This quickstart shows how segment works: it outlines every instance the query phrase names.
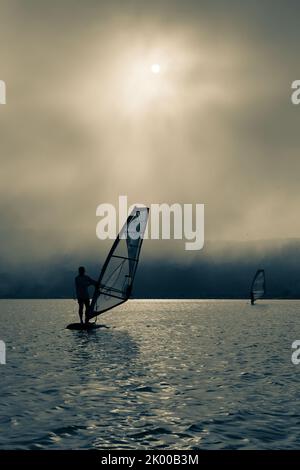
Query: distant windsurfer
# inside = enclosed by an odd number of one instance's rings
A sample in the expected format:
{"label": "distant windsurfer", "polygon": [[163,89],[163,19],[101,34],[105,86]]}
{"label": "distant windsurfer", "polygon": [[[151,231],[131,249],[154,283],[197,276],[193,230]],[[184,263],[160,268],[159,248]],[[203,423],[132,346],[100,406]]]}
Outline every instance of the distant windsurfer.
{"label": "distant windsurfer", "polygon": [[79,311],[80,323],[83,324],[83,309],[85,305],[85,323],[88,323],[89,318],[90,298],[88,287],[92,285],[96,286],[98,283],[85,274],[85,268],[81,265],[78,270],[79,274],[76,276],[75,281],[76,295],[79,306]]}

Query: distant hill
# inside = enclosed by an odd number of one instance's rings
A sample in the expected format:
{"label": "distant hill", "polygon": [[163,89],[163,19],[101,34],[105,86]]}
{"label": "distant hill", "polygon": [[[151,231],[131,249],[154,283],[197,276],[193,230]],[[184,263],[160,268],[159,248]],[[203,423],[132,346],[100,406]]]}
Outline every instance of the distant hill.
{"label": "distant hill", "polygon": [[[245,242],[207,242],[203,251],[197,253],[193,262],[187,263],[184,259],[180,261],[162,259],[153,261],[142,257],[142,261],[138,269],[134,292],[134,297],[139,298],[245,298],[249,296],[249,287],[253,276],[257,268],[262,267],[266,270],[267,292],[267,297],[293,299],[300,298],[300,238],[290,240],[269,240]],[[99,265],[95,263],[96,256],[81,253],[80,256],[71,255],[54,258],[50,262],[26,264],[21,267],[11,267],[4,263],[0,263],[0,298],[69,298],[74,296],[73,281],[77,267],[85,259],[91,276],[98,276]]]}

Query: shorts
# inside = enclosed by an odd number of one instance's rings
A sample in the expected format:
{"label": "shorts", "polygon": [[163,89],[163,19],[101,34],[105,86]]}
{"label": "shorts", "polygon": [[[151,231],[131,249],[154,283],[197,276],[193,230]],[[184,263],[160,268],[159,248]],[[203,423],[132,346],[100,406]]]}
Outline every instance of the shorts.
{"label": "shorts", "polygon": [[84,299],[77,299],[79,306],[81,307],[85,306],[88,309],[90,305],[90,299],[88,298]]}

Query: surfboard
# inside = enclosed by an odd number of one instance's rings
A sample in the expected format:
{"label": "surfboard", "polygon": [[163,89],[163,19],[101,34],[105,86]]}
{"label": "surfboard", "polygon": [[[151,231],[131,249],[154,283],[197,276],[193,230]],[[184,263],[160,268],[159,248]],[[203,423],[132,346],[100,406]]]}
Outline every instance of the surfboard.
{"label": "surfboard", "polygon": [[67,324],[66,329],[73,330],[91,330],[103,327],[105,327],[106,326],[94,323],[83,324],[79,323],[72,323],[68,325]]}

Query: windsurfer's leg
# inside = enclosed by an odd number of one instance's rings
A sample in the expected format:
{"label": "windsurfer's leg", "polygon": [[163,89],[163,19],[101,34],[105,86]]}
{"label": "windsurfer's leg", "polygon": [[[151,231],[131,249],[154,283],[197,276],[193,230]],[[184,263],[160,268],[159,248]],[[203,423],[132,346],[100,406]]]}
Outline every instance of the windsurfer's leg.
{"label": "windsurfer's leg", "polygon": [[84,305],[83,301],[79,300],[78,301],[79,307],[79,311],[80,323],[83,323],[83,305]]}
{"label": "windsurfer's leg", "polygon": [[85,323],[88,323],[89,319],[89,313],[90,305],[90,301],[91,300],[87,299],[84,301],[85,305]]}

